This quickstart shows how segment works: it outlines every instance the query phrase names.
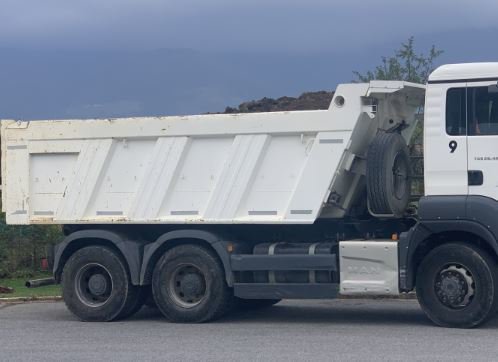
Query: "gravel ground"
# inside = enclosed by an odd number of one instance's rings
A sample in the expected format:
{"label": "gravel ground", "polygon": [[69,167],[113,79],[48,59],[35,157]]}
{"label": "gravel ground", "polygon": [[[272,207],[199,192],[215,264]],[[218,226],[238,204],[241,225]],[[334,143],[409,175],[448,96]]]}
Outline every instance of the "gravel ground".
{"label": "gravel ground", "polygon": [[62,302],[46,302],[0,305],[0,357],[1,361],[88,360],[165,360],[169,361],[186,360],[230,361],[235,360],[262,360],[283,361],[306,360],[328,361],[333,360],[363,361],[410,360],[498,360],[498,317],[479,329],[469,330],[447,329],[433,326],[426,318],[415,300],[333,300],[329,301],[285,301],[265,310],[234,314],[218,322],[199,325],[171,324],[164,320],[155,309],[145,308],[134,317],[125,321],[109,323],[83,323],[78,321],[69,313]]}

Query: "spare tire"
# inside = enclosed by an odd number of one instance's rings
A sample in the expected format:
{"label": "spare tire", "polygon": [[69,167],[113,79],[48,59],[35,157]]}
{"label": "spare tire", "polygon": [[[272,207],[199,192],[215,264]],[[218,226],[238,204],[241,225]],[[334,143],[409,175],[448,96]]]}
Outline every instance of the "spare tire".
{"label": "spare tire", "polygon": [[397,217],[402,217],[410,200],[411,188],[411,170],[409,153],[408,148],[402,136],[397,133],[389,133],[383,132],[376,135],[369,147],[367,155],[367,166],[366,175],[367,191],[370,213],[377,215],[387,215]]}

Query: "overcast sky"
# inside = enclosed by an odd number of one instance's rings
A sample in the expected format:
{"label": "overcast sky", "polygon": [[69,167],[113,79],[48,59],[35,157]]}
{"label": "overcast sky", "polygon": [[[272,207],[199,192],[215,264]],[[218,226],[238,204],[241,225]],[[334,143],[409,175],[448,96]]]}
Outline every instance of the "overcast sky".
{"label": "overcast sky", "polygon": [[[0,0],[0,82],[11,85],[8,91],[0,84],[0,116],[19,117],[75,116],[99,103],[97,97],[108,96],[107,105],[95,115],[138,113],[188,113],[218,110],[251,97],[294,95],[306,90],[333,89],[336,83],[351,80],[351,70],[366,70],[377,64],[381,55],[386,55],[413,34],[420,49],[425,51],[433,44],[446,51],[440,61],[449,62],[498,60],[498,0],[420,0],[416,1],[372,0],[252,0],[248,1],[226,0]],[[147,79],[152,82],[163,79],[164,99],[153,104],[147,101],[157,95],[158,89],[153,87],[154,95],[147,93]],[[150,52],[159,50],[178,51],[189,50],[176,57],[182,57],[171,64],[171,56],[158,59],[152,65],[146,62],[159,55]],[[137,78],[144,84],[135,92],[121,93],[123,83],[112,88],[108,83],[117,79],[125,83],[131,89]],[[53,94],[53,99],[46,99],[44,109],[35,104],[41,92]],[[105,69],[112,68],[114,63],[121,72],[108,79]],[[97,86],[101,91],[94,97],[78,98],[77,93],[89,95]],[[72,97],[68,96],[69,79],[71,86],[79,88]],[[145,69],[150,73],[146,80],[137,69]],[[81,62],[81,54],[94,61]],[[294,76],[293,83],[288,82],[289,75]],[[173,83],[184,79],[186,84]],[[161,64],[170,71],[167,75]],[[109,56],[98,55],[106,51]],[[236,58],[233,54],[246,54]]]}
{"label": "overcast sky", "polygon": [[0,0],[0,43],[5,46],[26,47],[147,49],[176,47],[202,49],[221,49],[313,51],[332,50],[336,51],[405,38],[410,35],[419,35],[463,29],[497,28],[498,0],[420,0],[416,1],[390,0],[300,0],[251,0],[247,1],[227,0]]}

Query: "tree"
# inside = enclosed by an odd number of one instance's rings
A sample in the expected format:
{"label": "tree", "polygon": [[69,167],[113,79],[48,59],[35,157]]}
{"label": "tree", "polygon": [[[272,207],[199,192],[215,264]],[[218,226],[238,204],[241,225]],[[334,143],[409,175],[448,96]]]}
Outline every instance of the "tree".
{"label": "tree", "polygon": [[428,54],[421,53],[417,54],[414,45],[414,37],[412,36],[406,42],[402,43],[400,48],[396,50],[393,56],[381,58],[382,64],[375,67],[374,71],[368,71],[364,75],[357,71],[352,72],[358,78],[354,81],[364,82],[368,82],[372,80],[401,80],[418,83],[426,83],[429,75],[434,69],[434,61],[444,52],[438,49],[433,45],[429,50]]}

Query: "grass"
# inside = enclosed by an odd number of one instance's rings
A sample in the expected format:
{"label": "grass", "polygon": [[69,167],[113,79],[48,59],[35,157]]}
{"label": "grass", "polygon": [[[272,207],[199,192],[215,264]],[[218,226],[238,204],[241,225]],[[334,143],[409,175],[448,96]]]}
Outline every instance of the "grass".
{"label": "grass", "polygon": [[0,279],[0,286],[15,288],[13,293],[0,293],[0,298],[14,298],[18,297],[23,298],[31,298],[35,299],[38,297],[57,296],[61,296],[61,290],[60,285],[53,285],[36,288],[26,288],[25,285],[26,280],[31,279],[47,278],[53,275],[47,273],[39,274],[31,278],[22,278]]}

